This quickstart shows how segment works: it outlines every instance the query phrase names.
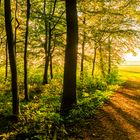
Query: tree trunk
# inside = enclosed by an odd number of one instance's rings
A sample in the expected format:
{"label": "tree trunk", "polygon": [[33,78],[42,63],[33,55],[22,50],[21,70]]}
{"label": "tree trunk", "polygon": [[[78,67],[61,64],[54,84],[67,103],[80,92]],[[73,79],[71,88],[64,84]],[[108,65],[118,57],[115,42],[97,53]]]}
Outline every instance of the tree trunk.
{"label": "tree trunk", "polygon": [[93,64],[92,69],[92,76],[94,76],[95,67],[96,57],[97,51],[97,47],[95,45],[94,52]]}
{"label": "tree trunk", "polygon": [[[56,28],[54,27],[58,24],[56,23],[53,27],[52,29],[51,25],[51,21],[54,15],[56,6],[57,0],[54,0],[54,5],[52,6],[51,4],[50,10],[50,14],[48,23],[47,25],[46,14],[46,0],[44,0],[44,15],[45,19],[44,17],[45,25],[46,34],[45,49],[45,66],[44,73],[43,84],[48,84],[48,76],[49,62],[50,64],[50,73],[51,79],[53,78],[52,67],[52,56],[51,51],[52,45],[51,47],[52,35],[52,31]],[[48,32],[49,39],[47,39],[47,34]]]}
{"label": "tree trunk", "polygon": [[[43,84],[48,84],[48,69],[49,69],[50,57],[52,57],[50,56],[51,54],[50,54],[50,51],[51,51],[51,36],[53,35],[51,34],[52,31],[51,31],[51,23],[49,22],[49,31],[48,32],[49,32],[48,47],[46,46],[46,51],[45,52],[46,53],[46,60],[45,61],[46,61],[46,64],[45,64],[45,72],[44,75],[45,77],[44,78]],[[47,45],[47,44],[46,45]]]}
{"label": "tree trunk", "polygon": [[44,9],[43,14],[44,12],[44,17],[45,31],[45,42],[44,46],[45,54],[45,66],[44,71],[43,84],[48,84],[48,68],[49,64],[48,61],[49,63],[48,56],[48,28],[46,16],[46,0],[44,0]]}
{"label": "tree trunk", "polygon": [[78,26],[77,15],[76,4],[76,0],[66,0],[66,12],[67,30],[67,43],[65,52],[65,56],[64,73],[64,78],[63,93],[62,97],[61,108],[60,112],[62,116],[64,116],[68,114],[70,109],[77,103],[76,96],[76,78],[77,60],[77,54],[78,36]]}
{"label": "tree trunk", "polygon": [[14,36],[15,46],[14,45],[15,49],[15,57],[16,55],[16,44],[17,32],[17,26],[16,28],[17,24],[16,26],[17,20],[17,0],[15,0],[15,32]]}
{"label": "tree trunk", "polygon": [[108,45],[108,54],[109,52],[108,61],[108,75],[110,75],[111,69],[111,43],[110,38],[109,36]]}
{"label": "tree trunk", "polygon": [[25,100],[29,100],[28,89],[28,77],[27,73],[28,75],[27,68],[27,53],[28,41],[29,23],[30,12],[30,8],[31,4],[30,6],[30,0],[27,0],[27,12],[26,17],[27,15],[26,24],[26,28],[25,37],[25,41],[24,56],[24,88]]}
{"label": "tree trunk", "polygon": [[[80,75],[80,79],[83,79],[83,75],[84,65],[84,50],[85,46],[86,34],[85,29],[83,29],[83,39],[82,48],[81,61],[81,68]],[[83,25],[85,25],[85,21],[86,21],[84,16]]]}
{"label": "tree trunk", "polygon": [[54,35],[54,42],[53,40],[54,44],[54,45],[50,53],[50,74],[52,80],[53,78],[53,56],[52,55],[56,46],[56,35]]}
{"label": "tree trunk", "polygon": [[50,74],[52,80],[53,78],[53,66],[52,59],[52,55],[50,53]]}
{"label": "tree trunk", "polygon": [[48,71],[49,63],[47,51],[47,39],[46,39],[44,47],[45,49],[45,66],[44,71],[43,84],[48,84]]}
{"label": "tree trunk", "polygon": [[13,34],[11,20],[11,9],[10,0],[6,0],[4,1],[5,17],[5,24],[7,39],[8,45],[9,59],[10,63],[11,75],[12,80],[11,81],[12,87],[13,103],[13,115],[17,117],[19,114],[19,97],[18,93],[17,78],[17,71],[16,64],[14,47]]}
{"label": "tree trunk", "polygon": [[100,55],[100,66],[102,75],[105,79],[105,72],[104,67],[103,56],[102,47],[100,45],[99,49]]}
{"label": "tree trunk", "polygon": [[[52,36],[51,23],[49,21],[49,36],[48,49],[48,63],[49,65],[49,61],[51,66],[52,63],[50,62],[51,60],[51,46]],[[51,67],[50,66],[50,68],[51,68]]]}
{"label": "tree trunk", "polygon": [[6,54],[5,57],[6,55],[5,60],[6,61],[5,68],[5,82],[7,80],[8,72],[8,43],[6,39],[6,41],[5,54]]}

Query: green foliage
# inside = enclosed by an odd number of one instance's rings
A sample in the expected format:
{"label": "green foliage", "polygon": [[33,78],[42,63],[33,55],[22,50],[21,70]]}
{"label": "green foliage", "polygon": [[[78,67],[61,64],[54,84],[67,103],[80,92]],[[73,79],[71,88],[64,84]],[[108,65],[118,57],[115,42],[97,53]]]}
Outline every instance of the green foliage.
{"label": "green foliage", "polygon": [[71,110],[70,114],[66,119],[66,121],[70,122],[70,123],[84,120],[85,118],[89,118],[93,117],[96,113],[96,109],[102,106],[104,102],[108,101],[110,96],[112,95],[112,92],[108,91],[104,91],[96,90],[97,91],[93,94],[91,94],[83,92],[83,96],[82,97],[78,99],[78,104],[75,108]]}
{"label": "green foliage", "polygon": [[42,83],[43,79],[43,73],[42,75],[40,71],[39,70],[41,69],[35,69],[37,70],[33,70],[31,71],[30,69],[28,78],[29,80],[27,81],[31,84],[36,83]]}
{"label": "green foliage", "polygon": [[119,76],[118,78],[119,74],[118,76],[118,71],[113,71],[108,75],[106,77],[107,83],[110,84],[116,84],[118,82]]}
{"label": "green foliage", "polygon": [[85,74],[83,78],[84,79],[78,79],[77,82],[77,88],[79,91],[83,91],[87,92],[91,91],[95,91],[95,84],[93,78],[90,76]]}
{"label": "green foliage", "polygon": [[[105,104],[103,103],[108,101],[110,96],[112,95],[112,91],[114,91],[114,89],[117,89],[116,85],[109,86],[106,81],[107,80],[103,78],[99,75],[93,78],[93,77],[86,73],[87,74],[83,75],[83,79],[78,79],[77,84],[77,90],[78,102],[77,106],[73,109],[71,110],[70,114],[66,119],[66,121],[71,122],[80,121],[86,119],[84,118],[89,118],[94,116],[96,114],[96,110],[97,108],[103,106],[101,105]],[[117,74],[113,77],[115,80],[113,82],[117,81]]]}
{"label": "green foliage", "polygon": [[[59,130],[58,127],[60,123],[62,120],[59,113],[60,103],[60,94],[62,91],[62,86],[61,82],[58,81],[60,80],[53,80],[51,84],[49,85],[42,86],[40,85],[34,85],[30,86],[30,93],[32,97],[32,100],[29,102],[21,102],[20,107],[21,105],[21,114],[18,123],[12,123],[9,125],[8,132],[11,128],[13,132],[14,130],[13,134],[9,134],[10,137],[18,137],[20,138],[24,136],[26,138],[31,138],[45,139],[49,139],[53,138],[53,131],[55,130]],[[5,113],[10,113],[11,110],[9,110],[5,103],[2,103],[0,111],[2,111],[4,110],[4,106],[9,111]],[[9,104],[6,98],[9,97],[5,94],[1,100],[5,100],[7,104],[8,106]],[[3,133],[3,138],[8,137],[7,134],[5,137]],[[6,132],[5,131],[4,128],[2,131]],[[9,92],[8,95],[11,95]],[[11,103],[10,101],[10,105],[11,107]],[[36,92],[39,91],[38,93]]]}
{"label": "green foliage", "polygon": [[[66,136],[67,132],[63,124],[64,118],[61,117],[59,113],[60,109],[61,97],[63,89],[63,78],[61,74],[54,75],[55,79],[52,79],[48,85],[42,85],[41,82],[42,73],[40,69],[33,69],[29,73],[29,89],[30,101],[26,102],[24,101],[23,88],[23,83],[21,82],[23,78],[21,73],[19,81],[20,99],[21,114],[17,123],[10,123],[8,128],[2,127],[2,138],[9,138],[9,137],[13,138],[18,137],[20,138],[24,136],[31,139],[41,139],[39,140],[45,139],[62,138]],[[86,74],[82,82],[81,80],[77,80],[77,89],[78,103],[76,107],[71,111],[69,116],[65,120],[69,122],[69,123],[78,122],[85,119],[85,118],[89,118],[95,115],[97,108],[102,106],[104,102],[106,102],[111,94],[109,91],[105,91],[106,84],[103,79],[98,78],[94,78]],[[10,92],[10,82],[8,79],[6,83],[0,84],[0,88],[5,90],[1,93],[0,104],[1,105],[0,112],[8,117],[11,113],[11,105],[12,101],[11,97],[12,95]],[[8,89],[6,93],[5,89]]]}
{"label": "green foliage", "polygon": [[105,79],[100,77],[100,76],[93,77],[88,75],[84,75],[83,79],[80,80],[80,78],[77,82],[77,88],[79,91],[83,91],[89,93],[93,93],[97,90],[100,90],[105,91],[107,88],[107,84]]}
{"label": "green foliage", "polygon": [[96,77],[98,78],[95,78],[95,85],[96,89],[104,91],[107,89],[107,84],[105,79],[100,77]]}

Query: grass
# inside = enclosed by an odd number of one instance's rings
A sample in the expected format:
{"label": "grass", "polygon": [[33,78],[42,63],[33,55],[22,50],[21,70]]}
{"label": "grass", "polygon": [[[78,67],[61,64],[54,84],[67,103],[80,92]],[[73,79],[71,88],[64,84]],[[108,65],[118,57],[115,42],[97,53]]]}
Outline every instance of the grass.
{"label": "grass", "polygon": [[136,78],[140,78],[140,66],[136,65],[137,66],[131,65],[127,65],[129,66],[119,66],[119,73],[122,80],[126,80],[131,78],[132,80],[132,77],[135,81]]}

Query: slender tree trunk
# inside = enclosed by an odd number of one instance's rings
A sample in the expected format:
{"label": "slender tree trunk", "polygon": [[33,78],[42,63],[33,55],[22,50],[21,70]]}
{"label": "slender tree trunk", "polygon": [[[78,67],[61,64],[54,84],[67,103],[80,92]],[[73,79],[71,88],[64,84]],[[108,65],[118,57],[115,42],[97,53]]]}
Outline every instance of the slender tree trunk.
{"label": "slender tree trunk", "polygon": [[10,0],[6,0],[4,1],[5,17],[5,24],[7,39],[8,45],[9,59],[10,63],[11,75],[12,80],[11,81],[12,87],[13,103],[13,115],[17,117],[18,117],[19,113],[19,97],[18,93],[17,78],[17,70],[16,65],[14,46],[13,34],[11,20],[11,7]]}
{"label": "slender tree trunk", "polygon": [[51,23],[49,21],[49,36],[48,49],[48,63],[49,65],[49,61],[51,66],[51,61],[50,63],[51,59],[51,47],[52,49],[51,44],[52,40],[52,36]]}
{"label": "slender tree trunk", "polygon": [[24,88],[25,100],[29,100],[28,89],[28,76],[27,73],[28,75],[27,68],[27,62],[28,64],[27,59],[27,54],[28,40],[29,26],[29,22],[30,12],[30,8],[31,4],[30,6],[30,0],[27,0],[27,12],[26,17],[27,15],[26,24],[26,28],[25,37],[25,41],[24,56]]}
{"label": "slender tree trunk", "polygon": [[44,46],[45,54],[45,66],[44,71],[43,84],[48,84],[48,68],[49,64],[48,61],[49,63],[48,58],[48,26],[46,16],[46,0],[44,0],[44,9],[43,14],[44,12],[44,17],[45,31],[45,42]]}
{"label": "slender tree trunk", "polygon": [[[52,60],[52,53],[54,52],[51,52],[52,46],[51,47],[52,37],[52,32],[55,28],[55,25],[52,29],[51,25],[51,21],[50,23],[49,21],[49,38],[48,51],[48,55],[49,57],[48,62],[49,60],[48,64],[50,61],[50,75],[52,80],[53,78],[53,73]],[[50,19],[50,22],[51,20],[53,17],[55,12],[57,0],[54,0],[54,3],[51,16]],[[51,14],[51,10],[50,8],[50,12]],[[55,45],[55,41],[54,44]],[[54,47],[55,47],[56,46],[54,46]]]}
{"label": "slender tree trunk", "polygon": [[50,55],[51,47],[51,35],[52,37],[51,30],[51,24],[49,21],[49,28],[48,26],[49,32],[48,30],[49,33],[48,46],[46,49],[45,54],[46,52],[46,58],[45,62],[46,60],[45,69],[44,78],[45,78],[43,82],[43,84],[48,84],[48,73],[50,60],[51,55],[50,57],[51,53]]}
{"label": "slender tree trunk", "polygon": [[46,42],[44,48],[45,46],[45,67],[44,71],[43,84],[48,84],[48,71],[49,63],[48,56],[46,48]]}
{"label": "slender tree trunk", "polygon": [[[52,29],[51,26],[51,21],[54,15],[56,6],[57,0],[54,0],[54,5],[52,6],[51,4],[50,11],[50,15],[48,25],[47,22],[46,18],[45,19],[44,18],[45,24],[46,35],[45,48],[44,46],[45,50],[45,66],[44,73],[43,84],[48,84],[48,73],[49,65],[50,67],[50,73],[51,79],[53,78],[52,65],[52,56],[51,51],[52,45],[51,47],[52,35],[52,31],[56,28],[54,27],[58,24],[56,23],[53,27]],[[46,0],[44,0],[44,16],[46,17],[46,4]],[[49,38],[47,40],[47,33],[48,35]],[[50,62],[50,65],[49,64]]]}
{"label": "slender tree trunk", "polygon": [[95,67],[96,57],[97,51],[97,47],[95,45],[94,52],[93,62],[92,71],[92,76],[94,76]]}
{"label": "slender tree trunk", "polygon": [[8,43],[6,39],[6,41],[5,54],[6,54],[5,57],[6,55],[5,62],[6,60],[5,71],[5,82],[7,80],[8,72]]}
{"label": "slender tree trunk", "polygon": [[76,96],[76,78],[77,60],[77,54],[78,36],[78,28],[77,13],[76,4],[76,0],[66,0],[66,12],[67,30],[67,43],[65,52],[65,56],[64,73],[64,79],[63,92],[61,106],[61,110],[60,112],[62,116],[64,116],[68,114],[70,109],[77,103]]}
{"label": "slender tree trunk", "polygon": [[50,71],[51,79],[53,79],[53,59],[52,55],[56,46],[56,35],[54,35],[54,44],[53,48],[50,53]]}
{"label": "slender tree trunk", "polygon": [[108,75],[110,75],[111,69],[111,43],[110,38],[109,36],[108,45],[108,54],[109,52],[108,61]]}
{"label": "slender tree trunk", "polygon": [[15,35],[14,33],[15,37],[14,35],[15,47],[15,57],[16,55],[16,41],[17,35],[16,37],[17,33],[17,26],[16,28],[17,24],[16,26],[17,20],[17,0],[15,0]]}
{"label": "slender tree trunk", "polygon": [[[84,65],[84,50],[85,46],[86,34],[85,29],[83,29],[83,39],[82,48],[81,61],[81,66],[80,77],[81,81],[83,79],[83,75]],[[87,24],[84,22],[86,22],[85,18],[84,16],[83,25]]]}
{"label": "slender tree trunk", "polygon": [[50,53],[50,74],[52,80],[53,78],[53,66],[52,59],[52,55]]}
{"label": "slender tree trunk", "polygon": [[44,71],[43,84],[48,84],[48,72],[49,62],[48,57],[49,59],[48,55],[47,46],[47,36],[46,38],[45,41],[46,39],[44,47],[45,49],[45,67]]}
{"label": "slender tree trunk", "polygon": [[103,60],[103,56],[102,47],[100,45],[99,49],[100,55],[100,66],[103,77],[105,78],[105,73]]}

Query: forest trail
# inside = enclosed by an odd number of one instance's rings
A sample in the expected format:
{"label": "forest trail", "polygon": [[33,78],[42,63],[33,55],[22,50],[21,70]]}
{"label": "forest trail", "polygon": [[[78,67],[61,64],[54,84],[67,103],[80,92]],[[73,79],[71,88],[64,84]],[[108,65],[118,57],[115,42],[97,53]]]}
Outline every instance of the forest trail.
{"label": "forest trail", "polygon": [[132,79],[127,80],[121,88],[114,94],[113,95],[110,100],[103,108],[104,109],[99,109],[97,114],[93,120],[86,120],[91,123],[89,123],[89,129],[85,129],[84,134],[84,140],[139,140],[140,138],[140,79],[130,78]]}
{"label": "forest trail", "polygon": [[140,79],[133,79],[131,78],[124,83],[121,88],[116,91],[112,96],[110,100],[107,104],[105,104],[103,108],[98,110],[97,113],[94,118],[90,119],[87,119],[84,123],[85,125],[80,126],[82,130],[81,131],[81,138],[77,137],[76,139],[90,140],[140,140]]}

